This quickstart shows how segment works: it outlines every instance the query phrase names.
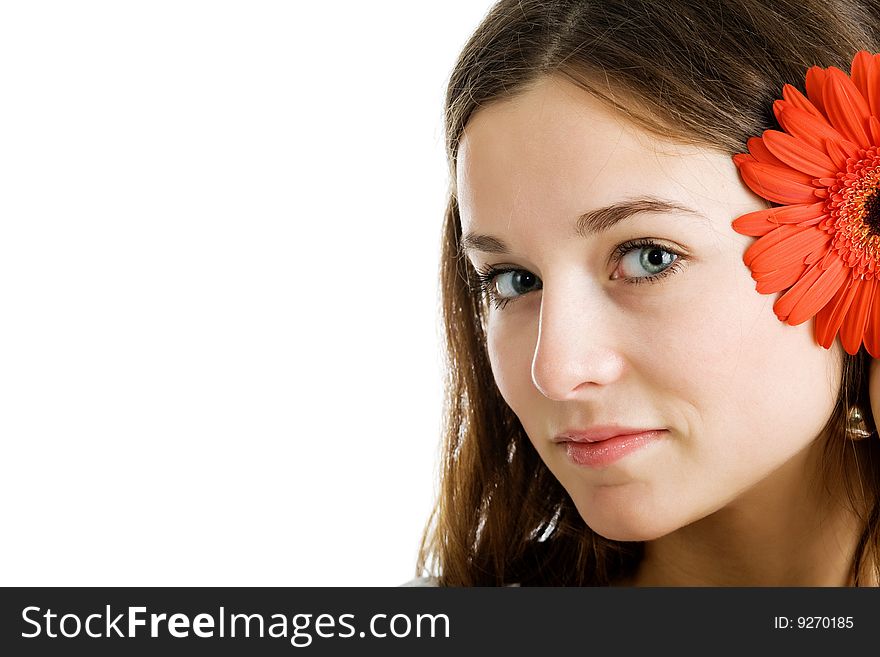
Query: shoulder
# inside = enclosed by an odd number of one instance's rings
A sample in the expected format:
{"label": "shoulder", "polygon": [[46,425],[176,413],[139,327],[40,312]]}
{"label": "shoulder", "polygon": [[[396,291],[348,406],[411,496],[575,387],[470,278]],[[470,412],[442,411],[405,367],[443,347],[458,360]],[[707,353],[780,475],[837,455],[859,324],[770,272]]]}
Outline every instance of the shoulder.
{"label": "shoulder", "polygon": [[426,576],[422,577],[417,577],[397,586],[400,587],[437,587],[438,583],[437,578],[432,576]]}

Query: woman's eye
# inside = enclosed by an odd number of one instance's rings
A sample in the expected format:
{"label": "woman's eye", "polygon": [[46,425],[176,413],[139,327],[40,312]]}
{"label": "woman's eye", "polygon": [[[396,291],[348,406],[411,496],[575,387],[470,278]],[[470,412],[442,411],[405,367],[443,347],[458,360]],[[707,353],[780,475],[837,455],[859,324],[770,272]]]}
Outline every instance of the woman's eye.
{"label": "woman's eye", "polygon": [[524,270],[510,270],[503,271],[494,277],[494,291],[496,295],[504,299],[517,297],[532,291],[538,283],[537,277],[530,273]]}
{"label": "woman's eye", "polygon": [[490,266],[478,272],[480,287],[498,309],[503,308],[507,303],[541,287],[540,279],[533,274],[525,270],[512,268],[498,268]]}
{"label": "woman's eye", "polygon": [[672,252],[656,244],[649,244],[644,246],[628,245],[623,245],[622,249],[625,249],[619,261],[622,272],[617,278],[635,279],[640,278],[649,278],[661,275],[665,271],[679,258],[678,254]]}

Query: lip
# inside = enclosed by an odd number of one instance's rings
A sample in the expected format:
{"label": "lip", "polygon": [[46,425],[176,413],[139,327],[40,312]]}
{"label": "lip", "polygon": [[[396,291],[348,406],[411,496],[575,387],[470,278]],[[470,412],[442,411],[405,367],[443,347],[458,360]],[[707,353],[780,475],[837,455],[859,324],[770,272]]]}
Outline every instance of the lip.
{"label": "lip", "polygon": [[618,461],[631,454],[659,441],[667,435],[668,431],[664,429],[643,431],[639,433],[621,434],[599,440],[577,440],[569,438],[558,441],[565,449],[568,458],[574,465],[596,468],[606,467]]}
{"label": "lip", "polygon": [[618,425],[596,425],[585,429],[569,429],[562,432],[554,438],[554,442],[566,442],[593,443],[608,440],[619,436],[636,435],[654,431],[664,431],[665,429],[656,427],[642,428],[627,427]]}

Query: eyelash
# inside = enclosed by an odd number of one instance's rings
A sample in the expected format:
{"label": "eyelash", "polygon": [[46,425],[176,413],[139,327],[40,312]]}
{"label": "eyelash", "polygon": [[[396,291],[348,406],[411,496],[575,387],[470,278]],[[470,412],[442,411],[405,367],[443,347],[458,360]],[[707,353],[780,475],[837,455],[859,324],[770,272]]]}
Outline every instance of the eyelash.
{"label": "eyelash", "polygon": [[[657,274],[641,277],[623,278],[624,283],[636,285],[655,282],[678,271],[681,265],[683,257],[680,253],[649,239],[638,239],[618,245],[611,254],[616,266],[625,255],[634,250],[651,249],[658,249],[676,256],[675,260],[665,269]],[[526,271],[519,268],[509,267],[496,267],[492,265],[487,265],[475,271],[479,282],[478,287],[482,294],[487,295],[496,309],[501,310],[509,303],[518,299],[524,295],[506,298],[498,296],[494,288],[495,279],[504,273]]]}

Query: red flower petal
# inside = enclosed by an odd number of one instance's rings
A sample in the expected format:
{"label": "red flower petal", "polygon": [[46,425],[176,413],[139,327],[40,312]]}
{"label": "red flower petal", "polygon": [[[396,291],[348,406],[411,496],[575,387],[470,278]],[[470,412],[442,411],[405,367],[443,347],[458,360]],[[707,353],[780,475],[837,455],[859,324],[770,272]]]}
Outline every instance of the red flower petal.
{"label": "red flower petal", "polygon": [[753,156],[747,153],[738,153],[733,156],[733,160],[737,167],[739,167],[745,162],[753,162],[757,161]]}
{"label": "red flower petal", "polygon": [[[790,84],[785,84],[782,91],[784,100],[788,103],[805,111],[824,121],[825,117],[797,88]],[[774,112],[779,119],[779,113],[777,109],[781,109],[781,101],[774,101]]]}
{"label": "red flower petal", "polygon": [[823,99],[823,91],[826,75],[825,70],[818,66],[814,66],[809,68],[806,74],[806,85],[807,97],[816,108],[824,114],[825,111]]}
{"label": "red flower petal", "polygon": [[790,236],[800,233],[803,229],[796,225],[785,224],[780,226],[774,231],[762,237],[751,244],[746,251],[743,257],[744,264],[749,267],[753,259],[768,249],[778,244]]}
{"label": "red flower petal", "polygon": [[874,55],[873,66],[869,67],[867,74],[866,86],[867,90],[866,98],[868,102],[873,116],[880,116],[880,56]]}
{"label": "red flower petal", "polygon": [[743,215],[734,220],[733,227],[736,232],[743,235],[758,237],[765,235],[778,227],[779,225],[767,220],[765,214],[768,210],[762,210]]}
{"label": "red flower petal", "polygon": [[811,182],[812,178],[807,175],[786,167],[780,167],[758,162],[743,162],[740,167],[740,174],[746,184],[757,194],[771,201],[783,204],[799,204],[815,202],[816,198],[814,193],[815,189]]}
{"label": "red flower petal", "polygon": [[851,68],[851,77],[854,84],[865,99],[868,99],[868,77],[869,71],[873,66],[873,57],[868,51],[862,50],[854,56]]}
{"label": "red flower petal", "polygon": [[802,141],[818,149],[825,149],[829,156],[833,155],[826,149],[826,140],[831,140],[850,156],[858,154],[859,147],[854,143],[846,138],[824,120],[820,120],[803,110],[792,106],[787,106],[782,111],[782,119],[781,123],[785,130]]}
{"label": "red flower petal", "polygon": [[792,310],[824,273],[818,265],[814,265],[808,269],[798,281],[774,303],[773,309],[777,316],[782,321],[786,323]]}
{"label": "red flower petal", "polygon": [[763,236],[781,224],[793,224],[810,225],[819,221],[824,217],[824,202],[819,203],[791,205],[760,210],[744,214],[733,221],[733,229],[740,234],[755,236]]}
{"label": "red flower petal", "polygon": [[843,135],[863,148],[871,146],[865,127],[870,115],[870,110],[866,102],[851,79],[839,69],[833,66],[828,68],[828,74],[824,89],[823,99],[826,113],[832,125]]}
{"label": "red flower petal", "polygon": [[828,269],[832,265],[835,258],[840,258],[839,254],[835,250],[830,250],[825,256],[822,263],[819,265],[823,269]]}
{"label": "red flower petal", "polygon": [[825,153],[802,141],[783,132],[772,130],[768,130],[763,133],[763,142],[769,151],[785,164],[797,170],[815,177],[835,176],[837,169],[834,163]]}
{"label": "red flower petal", "polygon": [[805,257],[804,262],[805,265],[811,265],[818,261],[822,260],[823,262],[819,265],[823,270],[828,269],[833,263],[833,256],[832,241],[830,238],[827,243],[813,250],[810,254]]}
{"label": "red flower petal", "polygon": [[[751,244],[743,255],[743,261],[748,267],[753,268],[755,259],[762,257],[769,251],[773,252],[778,250],[783,253],[795,246],[806,246],[810,244],[820,245],[819,237],[823,235],[826,239],[830,236],[823,231],[811,226],[806,227],[794,224],[782,224],[775,231],[760,238]],[[788,266],[783,263],[778,267],[763,268],[763,272]],[[802,255],[806,255],[805,250]]]}
{"label": "red flower petal", "polygon": [[756,256],[752,250],[758,243],[753,244],[746,252],[744,256],[744,261],[748,260],[747,264],[754,273],[767,273],[790,267],[796,264],[803,265],[808,254],[829,244],[831,237],[826,231],[811,227],[807,227],[796,233],[788,236],[767,248],[763,248]]}
{"label": "red flower petal", "polygon": [[833,299],[816,315],[814,333],[817,343],[826,348],[830,348],[858,290],[860,281],[849,277],[840,288]]}
{"label": "red flower petal", "polygon": [[873,299],[876,280],[859,280],[860,285],[858,290],[840,328],[840,338],[846,352],[852,355],[857,353],[864,336],[865,328]]}
{"label": "red flower petal", "polygon": [[850,275],[851,270],[838,258],[831,267],[824,271],[815,283],[811,285],[791,310],[786,321],[791,325],[798,325],[811,318],[830,301]]}
{"label": "red flower petal", "polygon": [[771,165],[785,167],[787,165],[772,153],[761,137],[752,137],[747,142],[747,146],[751,154],[756,161]]}
{"label": "red flower petal", "polygon": [[807,269],[807,265],[796,264],[790,267],[763,274],[757,274],[753,273],[753,279],[757,282],[756,289],[760,294],[772,294],[787,289],[796,283]]}
{"label": "red flower petal", "polygon": [[871,116],[869,121],[870,135],[872,140],[874,144],[880,145],[880,120],[875,116]]}
{"label": "red flower petal", "polygon": [[824,140],[825,145],[825,149],[829,156],[838,168],[842,171],[846,169],[848,159],[853,156],[842,147],[838,141],[831,139]]}

